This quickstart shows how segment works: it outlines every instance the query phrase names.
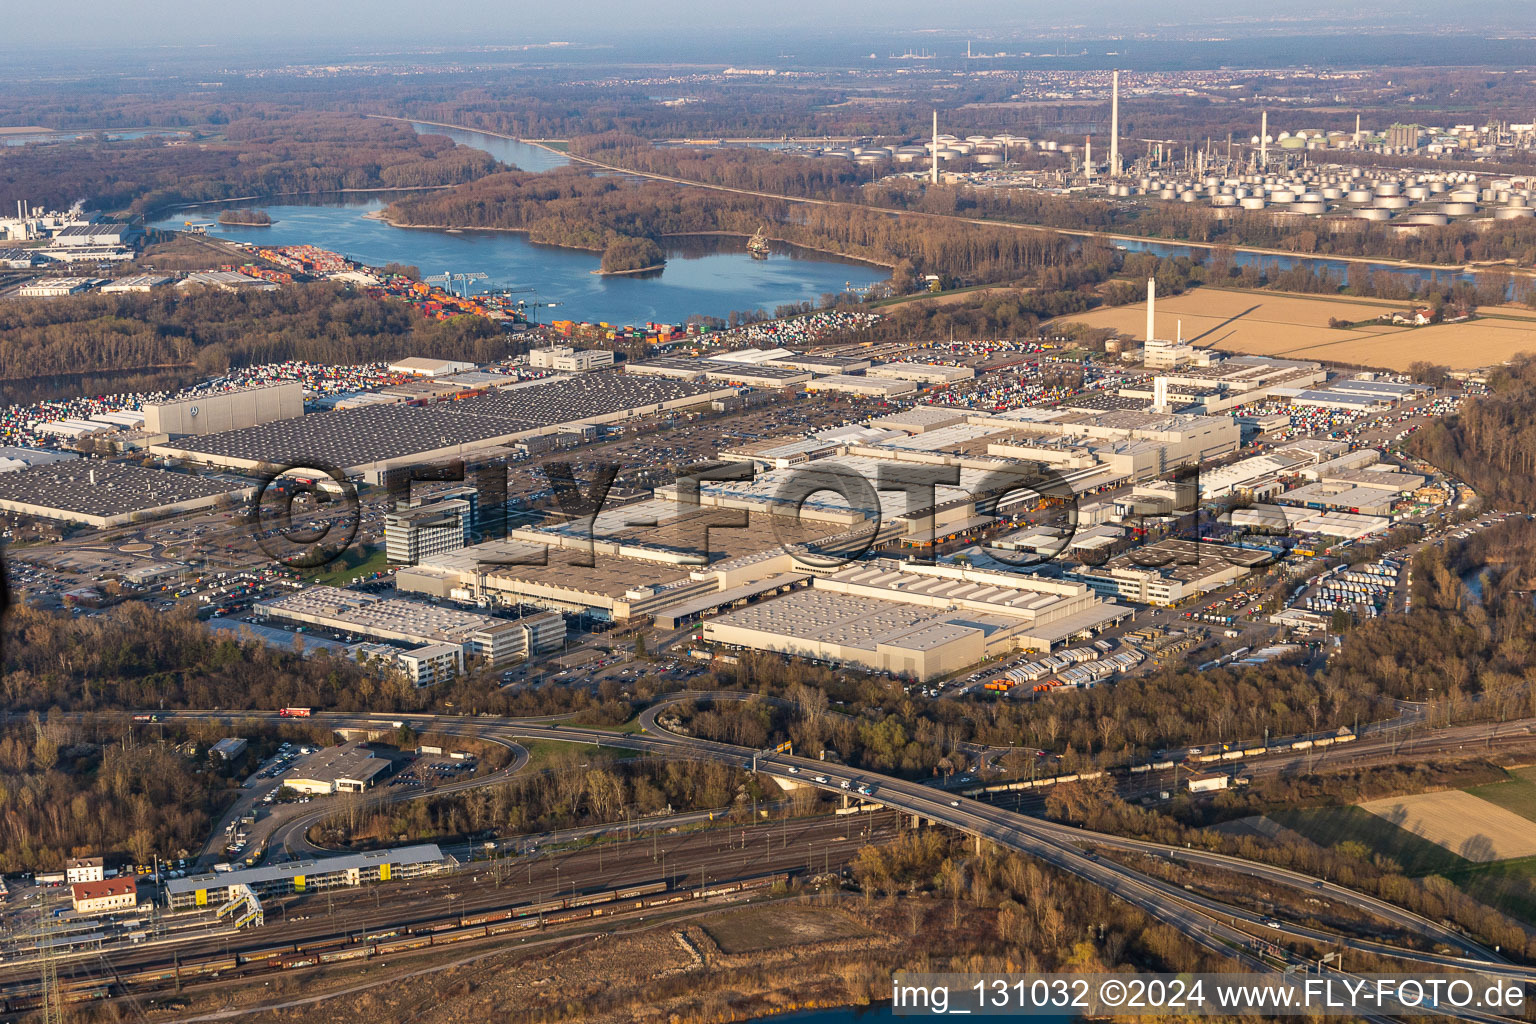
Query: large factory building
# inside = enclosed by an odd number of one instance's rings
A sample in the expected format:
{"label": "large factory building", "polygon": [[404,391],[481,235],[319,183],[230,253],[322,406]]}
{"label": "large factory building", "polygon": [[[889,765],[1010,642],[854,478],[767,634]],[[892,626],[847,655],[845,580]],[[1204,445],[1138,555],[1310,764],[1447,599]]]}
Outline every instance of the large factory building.
{"label": "large factory building", "polygon": [[262,424],[298,418],[304,411],[303,387],[299,382],[285,382],[269,386],[250,388],[230,392],[186,397],[144,407],[146,432],[175,436],[202,435],[257,426]]}

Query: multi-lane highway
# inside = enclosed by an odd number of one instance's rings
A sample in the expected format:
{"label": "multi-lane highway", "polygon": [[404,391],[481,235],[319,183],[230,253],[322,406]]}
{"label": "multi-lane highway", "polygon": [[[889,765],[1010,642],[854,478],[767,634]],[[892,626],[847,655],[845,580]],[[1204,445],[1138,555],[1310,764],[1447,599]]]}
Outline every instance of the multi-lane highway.
{"label": "multi-lane highway", "polygon": [[[900,811],[909,820],[938,823],[1039,859],[1101,887],[1186,934],[1193,942],[1224,956],[1237,957],[1256,969],[1269,970],[1273,963],[1250,952],[1263,940],[1287,938],[1326,943],[1419,964],[1476,970],[1536,982],[1536,970],[1508,964],[1490,950],[1442,924],[1342,886],[1272,866],[1233,857],[1090,832],[1042,821],[917,783],[839,765],[672,734],[654,725],[660,704],[642,716],[643,733],[620,733],[559,723],[483,717],[397,715],[417,729],[506,741],[541,739],[625,748],[657,755],[728,762]],[[1148,854],[1196,866],[1207,866],[1305,890],[1385,920],[1453,952],[1449,955],[1342,936],[1282,923],[1274,929],[1252,913],[1205,898],[1100,855],[1095,850]],[[316,717],[327,724],[357,728],[377,724],[383,715],[327,714]],[[172,712],[172,717],[227,717],[215,712]],[[866,797],[857,795],[861,785],[873,789]]]}

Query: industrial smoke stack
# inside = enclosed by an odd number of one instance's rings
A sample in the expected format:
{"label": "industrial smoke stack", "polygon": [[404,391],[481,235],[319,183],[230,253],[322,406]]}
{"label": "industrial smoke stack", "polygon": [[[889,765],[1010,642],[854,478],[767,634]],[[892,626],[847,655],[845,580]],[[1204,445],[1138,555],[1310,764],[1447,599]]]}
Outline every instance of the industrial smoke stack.
{"label": "industrial smoke stack", "polygon": [[1089,178],[1093,177],[1093,167],[1092,152],[1091,135],[1085,137],[1084,175]]}
{"label": "industrial smoke stack", "polygon": [[1260,150],[1260,165],[1267,168],[1267,144],[1268,140],[1267,117],[1267,111],[1264,111],[1261,115]]}
{"label": "industrial smoke stack", "polygon": [[939,161],[938,118],[936,108],[933,112],[933,136],[932,145],[931,184],[939,185]]}
{"label": "industrial smoke stack", "polygon": [[1154,389],[1154,411],[1161,414],[1168,412],[1168,378],[1160,376],[1155,378]]}
{"label": "industrial smoke stack", "polygon": [[1155,285],[1155,278],[1148,277],[1147,304],[1146,341],[1150,343],[1154,340]]}
{"label": "industrial smoke stack", "polygon": [[1112,96],[1110,158],[1110,173],[1115,174],[1120,173],[1121,169],[1119,158],[1119,73],[1116,69],[1112,74]]}

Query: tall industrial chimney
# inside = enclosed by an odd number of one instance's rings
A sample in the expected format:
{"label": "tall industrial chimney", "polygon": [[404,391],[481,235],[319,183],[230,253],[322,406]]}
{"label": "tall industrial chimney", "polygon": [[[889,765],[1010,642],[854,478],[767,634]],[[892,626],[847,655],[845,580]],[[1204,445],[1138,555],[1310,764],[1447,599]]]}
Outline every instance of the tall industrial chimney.
{"label": "tall industrial chimney", "polygon": [[1261,115],[1260,150],[1260,162],[1261,168],[1267,168],[1267,145],[1268,141],[1267,118],[1267,109]]}
{"label": "tall industrial chimney", "polygon": [[1155,278],[1149,277],[1147,285],[1147,308],[1146,331],[1146,341],[1150,343],[1155,340],[1154,327],[1155,299]]}
{"label": "tall industrial chimney", "polygon": [[1118,70],[1112,72],[1112,101],[1110,150],[1108,175],[1112,177],[1119,175],[1120,171],[1118,152]]}
{"label": "tall industrial chimney", "polygon": [[933,113],[933,131],[931,169],[930,184],[939,185],[939,162],[938,119],[936,108]]}
{"label": "tall industrial chimney", "polygon": [[1087,135],[1085,139],[1084,172],[1085,178],[1091,179],[1094,175],[1092,153],[1091,135]]}
{"label": "tall industrial chimney", "polygon": [[1154,387],[1154,412],[1164,414],[1169,411],[1168,388],[1169,381],[1167,377],[1160,376],[1155,378]]}

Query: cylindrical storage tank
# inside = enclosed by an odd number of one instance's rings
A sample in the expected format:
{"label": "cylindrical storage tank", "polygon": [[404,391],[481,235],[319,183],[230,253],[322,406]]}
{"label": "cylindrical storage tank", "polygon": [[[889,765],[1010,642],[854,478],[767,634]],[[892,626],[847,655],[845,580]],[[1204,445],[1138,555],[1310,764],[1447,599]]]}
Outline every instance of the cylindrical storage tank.
{"label": "cylindrical storage tank", "polygon": [[992,166],[1001,165],[1003,161],[1001,153],[987,152],[977,154],[974,158],[975,162],[979,165]]}
{"label": "cylindrical storage tank", "polygon": [[1430,182],[1428,187],[1432,194],[1437,194],[1445,192],[1449,190],[1449,185],[1444,181],[1436,180]]}
{"label": "cylindrical storage tank", "polygon": [[1293,203],[1296,198],[1295,193],[1283,189],[1274,191],[1270,195],[1270,201],[1276,204],[1283,205]]}
{"label": "cylindrical storage tank", "polygon": [[1372,199],[1372,193],[1364,189],[1351,189],[1345,197],[1348,202],[1355,203],[1369,203]]}
{"label": "cylindrical storage tank", "polygon": [[1177,194],[1173,188],[1169,187],[1165,187],[1158,192],[1159,199],[1170,200],[1176,198]]}
{"label": "cylindrical storage tank", "polygon": [[1528,201],[1525,196],[1517,195],[1512,195],[1507,204],[1510,208],[1523,208],[1529,205]]}
{"label": "cylindrical storage tank", "polygon": [[1299,201],[1291,205],[1292,211],[1299,214],[1314,215],[1320,215],[1326,212],[1326,204],[1320,200],[1313,201]]}
{"label": "cylindrical storage tank", "polygon": [[1475,213],[1477,209],[1476,203],[1466,202],[1449,201],[1441,205],[1441,212],[1449,216],[1467,216]]}
{"label": "cylindrical storage tank", "polygon": [[982,135],[972,135],[966,137],[966,141],[974,144],[979,143],[990,142],[991,140],[988,136]]}
{"label": "cylindrical storage tank", "polygon": [[1230,194],[1220,194],[1212,197],[1211,205],[1215,207],[1234,207],[1238,205],[1238,198]]}
{"label": "cylindrical storage tank", "polygon": [[1120,197],[1129,197],[1132,193],[1131,187],[1127,185],[1117,185],[1113,187],[1113,194]]}
{"label": "cylindrical storage tank", "polygon": [[950,149],[961,155],[968,155],[973,148],[971,144],[962,142],[957,142],[950,145]]}
{"label": "cylindrical storage tank", "polygon": [[1266,204],[1266,199],[1256,196],[1249,196],[1240,200],[1240,205],[1243,210],[1260,210],[1264,208]]}
{"label": "cylindrical storage tank", "polygon": [[1344,196],[1344,191],[1337,186],[1327,186],[1322,189],[1320,194],[1326,200],[1341,200]]}
{"label": "cylindrical storage tank", "polygon": [[1391,215],[1389,211],[1384,209],[1367,207],[1357,210],[1354,214],[1355,217],[1363,220],[1384,222],[1389,220]]}
{"label": "cylindrical storage tank", "polygon": [[1187,203],[1194,203],[1197,197],[1196,193],[1192,190],[1186,190],[1179,194],[1180,200]]}
{"label": "cylindrical storage tank", "polygon": [[1418,213],[1409,213],[1399,217],[1395,223],[1410,225],[1441,226],[1448,224],[1450,219],[1444,214],[1432,212],[1422,212]]}
{"label": "cylindrical storage tank", "polygon": [[1305,202],[1316,202],[1321,201],[1324,197],[1319,193],[1315,191],[1306,191],[1298,196],[1298,201]]}
{"label": "cylindrical storage tank", "polygon": [[1508,206],[1497,209],[1494,213],[1495,220],[1508,220],[1530,218],[1536,215],[1536,211],[1529,207],[1521,207]]}
{"label": "cylindrical storage tank", "polygon": [[1375,195],[1385,197],[1401,195],[1401,185],[1393,180],[1392,182],[1382,182],[1377,184],[1374,189]]}
{"label": "cylindrical storage tank", "polygon": [[1427,199],[1430,194],[1428,187],[1421,185],[1413,185],[1404,190],[1404,194],[1410,199],[1420,201]]}
{"label": "cylindrical storage tank", "polygon": [[1464,188],[1451,191],[1446,198],[1450,201],[1457,202],[1478,202],[1480,195],[1476,189],[1469,189]]}
{"label": "cylindrical storage tank", "polygon": [[1400,210],[1409,208],[1410,202],[1406,197],[1395,195],[1378,195],[1375,199],[1373,205],[1378,208],[1389,210]]}
{"label": "cylindrical storage tank", "polygon": [[886,158],[878,154],[864,153],[854,156],[854,161],[861,165],[872,165],[882,163]]}
{"label": "cylindrical storage tank", "polygon": [[1240,199],[1250,196],[1250,191],[1247,187],[1241,187],[1234,188],[1232,193],[1236,198]]}
{"label": "cylindrical storage tank", "polygon": [[910,152],[900,152],[895,155],[895,160],[899,163],[907,164],[916,162],[917,155]]}
{"label": "cylindrical storage tank", "polygon": [[852,151],[848,149],[837,148],[824,151],[824,155],[846,159],[851,159],[853,155]]}

